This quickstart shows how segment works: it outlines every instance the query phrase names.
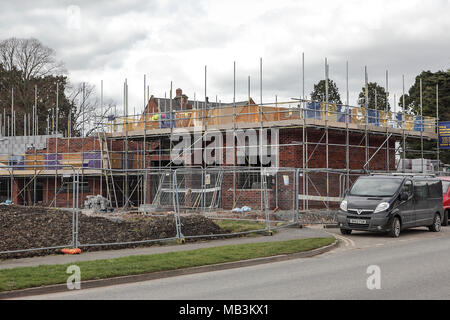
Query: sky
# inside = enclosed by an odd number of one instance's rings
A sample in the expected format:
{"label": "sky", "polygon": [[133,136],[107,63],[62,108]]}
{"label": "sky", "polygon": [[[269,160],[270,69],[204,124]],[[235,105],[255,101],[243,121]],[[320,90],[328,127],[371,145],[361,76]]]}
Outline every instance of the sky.
{"label": "sky", "polygon": [[236,101],[247,100],[249,76],[251,95],[256,102],[260,102],[260,62],[262,58],[262,102],[286,101],[302,96],[302,52],[305,56],[305,95],[309,96],[315,83],[324,78],[325,57],[330,65],[330,78],[336,82],[341,94],[342,101],[346,103],[346,62],[349,62],[349,82],[350,104],[356,104],[357,96],[364,84],[364,66],[368,68],[369,81],[385,86],[385,74],[388,69],[391,104],[396,93],[398,99],[402,92],[402,75],[404,75],[407,89],[413,84],[415,77],[423,70],[437,71],[450,69],[450,0],[359,0],[276,0],[229,0],[225,1],[203,0],[96,0],[69,1],[65,0],[0,0],[0,39],[33,37],[55,50],[58,59],[64,61],[69,79],[72,83],[87,82],[96,85],[98,94],[103,79],[105,100],[111,99],[117,102],[120,110],[123,99],[123,83],[126,78],[129,88],[129,111],[138,113],[144,107],[144,74],[151,93],[159,98],[169,94],[171,80],[174,88],[181,88],[190,98],[205,99],[205,65],[207,69],[206,90],[210,101],[233,102],[233,66],[236,62]]}

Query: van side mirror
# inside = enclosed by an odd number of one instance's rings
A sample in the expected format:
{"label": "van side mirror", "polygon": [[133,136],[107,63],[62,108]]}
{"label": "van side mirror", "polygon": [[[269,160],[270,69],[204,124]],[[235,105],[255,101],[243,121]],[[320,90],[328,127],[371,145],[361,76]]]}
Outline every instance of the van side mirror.
{"label": "van side mirror", "polygon": [[407,192],[402,192],[400,195],[400,200],[403,201],[407,201],[409,198],[409,196]]}

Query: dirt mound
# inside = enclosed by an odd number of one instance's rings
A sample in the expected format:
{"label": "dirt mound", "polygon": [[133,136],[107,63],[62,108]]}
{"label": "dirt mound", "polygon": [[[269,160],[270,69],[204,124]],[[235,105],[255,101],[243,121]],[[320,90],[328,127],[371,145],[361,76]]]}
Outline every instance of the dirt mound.
{"label": "dirt mound", "polygon": [[[7,251],[46,247],[70,246],[72,242],[72,224],[73,216],[71,212],[37,207],[7,206],[0,205],[0,251]],[[102,217],[88,216],[79,214],[79,243],[84,244],[106,244],[105,246],[85,247],[83,251],[114,249],[139,246],[139,244],[133,244],[116,246],[106,245],[120,242],[130,242],[170,238],[176,237],[176,226],[173,215],[162,217],[145,217],[129,220],[113,220]],[[182,231],[184,236],[210,235],[226,233],[210,219],[197,215],[181,217]],[[46,255],[55,253],[60,251],[52,248],[51,250],[24,252],[8,254],[0,254],[0,259]]]}

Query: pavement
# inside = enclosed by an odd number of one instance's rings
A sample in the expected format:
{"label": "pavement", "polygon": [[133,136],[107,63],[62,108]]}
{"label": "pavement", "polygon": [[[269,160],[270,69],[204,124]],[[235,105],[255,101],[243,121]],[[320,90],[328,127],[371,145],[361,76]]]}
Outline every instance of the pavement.
{"label": "pavement", "polygon": [[330,237],[330,234],[326,232],[323,228],[297,228],[293,227],[291,228],[280,229],[272,236],[264,236],[246,237],[232,238],[220,240],[213,240],[190,242],[180,245],[171,243],[166,245],[156,245],[149,247],[103,251],[87,252],[80,255],[53,255],[49,256],[4,260],[0,261],[0,269],[8,269],[18,267],[27,267],[43,265],[65,264],[74,263],[82,261],[88,261],[104,259],[111,259],[130,256],[183,251],[214,247],[228,245],[281,241],[310,238]]}
{"label": "pavement", "polygon": [[[340,240],[340,245],[337,249],[311,258],[291,260],[251,266],[241,268],[178,276],[134,283],[29,297],[27,299],[154,299],[163,299],[206,300],[232,299],[237,300],[253,300],[273,299],[277,300],[312,299],[349,299],[353,300],[366,299],[419,299],[450,300],[450,255],[448,254],[450,245],[450,227],[444,227],[441,233],[433,233],[424,228],[404,231],[399,239],[390,238],[383,235],[356,232],[349,236],[341,236],[338,230],[324,230],[316,227],[307,229],[307,233],[315,231],[336,235]],[[372,281],[374,266],[378,269],[379,282]],[[379,283],[379,287],[367,286],[369,284]]]}

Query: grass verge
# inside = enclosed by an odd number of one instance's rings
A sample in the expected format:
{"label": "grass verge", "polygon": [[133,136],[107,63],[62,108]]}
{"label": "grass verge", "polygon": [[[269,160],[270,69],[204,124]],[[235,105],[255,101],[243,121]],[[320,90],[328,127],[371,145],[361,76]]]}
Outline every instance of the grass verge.
{"label": "grass verge", "polygon": [[223,246],[185,251],[127,257],[105,260],[86,261],[62,265],[54,265],[31,267],[23,267],[0,270],[0,291],[5,291],[65,283],[69,276],[66,272],[68,266],[75,264],[80,267],[82,281],[148,273],[230,262],[308,251],[332,244],[336,240],[332,238],[314,238],[277,242],[257,243]]}

